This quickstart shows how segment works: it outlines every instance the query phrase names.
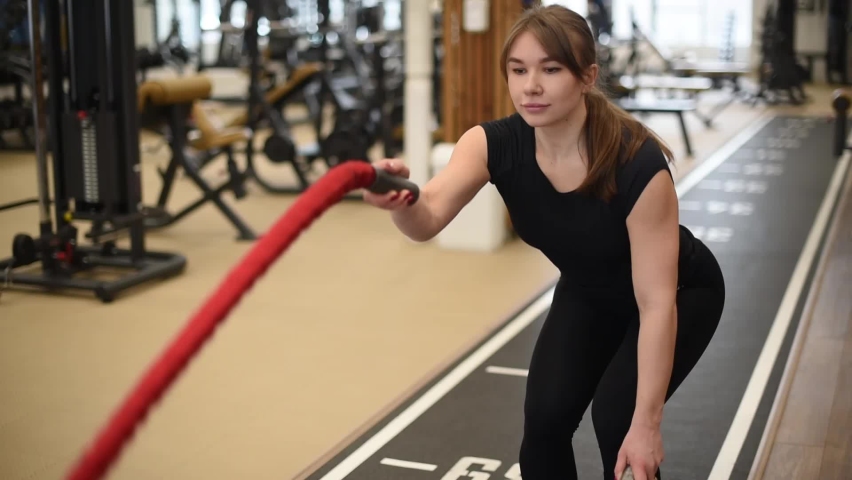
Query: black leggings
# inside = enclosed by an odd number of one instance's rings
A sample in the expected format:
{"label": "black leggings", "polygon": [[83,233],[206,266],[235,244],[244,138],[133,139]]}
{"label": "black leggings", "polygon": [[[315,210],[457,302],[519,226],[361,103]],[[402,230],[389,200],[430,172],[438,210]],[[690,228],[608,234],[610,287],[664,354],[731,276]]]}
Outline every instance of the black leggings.
{"label": "black leggings", "polygon": [[[605,480],[612,480],[619,450],[632,422],[637,386],[637,351],[639,319],[635,313],[615,318],[601,308],[596,308],[580,293],[576,293],[560,281],[556,288],[552,306],[540,333],[532,356],[526,390],[524,434],[520,452],[520,466],[524,480],[574,480],[577,476],[572,446],[572,438],[588,406],[593,400],[592,419],[601,454]],[[681,274],[677,300],[678,326],[672,375],[666,399],[670,397],[696,364],[711,340],[719,323],[725,299],[725,287],[721,270],[713,254],[698,240],[688,265],[689,272]]]}

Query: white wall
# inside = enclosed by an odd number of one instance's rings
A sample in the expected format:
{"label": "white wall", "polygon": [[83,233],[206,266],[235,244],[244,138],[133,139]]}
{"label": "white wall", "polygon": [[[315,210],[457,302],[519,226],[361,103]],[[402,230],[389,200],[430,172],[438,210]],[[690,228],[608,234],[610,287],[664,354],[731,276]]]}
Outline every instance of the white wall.
{"label": "white wall", "polygon": [[153,37],[154,31],[154,16],[153,7],[145,0],[134,0],[135,9],[134,13],[135,19],[135,35],[137,47],[146,47],[154,45],[155,41]]}
{"label": "white wall", "polygon": [[814,51],[825,52],[827,45],[827,30],[828,16],[827,12],[816,12],[812,13],[802,12],[797,12],[796,51]]}

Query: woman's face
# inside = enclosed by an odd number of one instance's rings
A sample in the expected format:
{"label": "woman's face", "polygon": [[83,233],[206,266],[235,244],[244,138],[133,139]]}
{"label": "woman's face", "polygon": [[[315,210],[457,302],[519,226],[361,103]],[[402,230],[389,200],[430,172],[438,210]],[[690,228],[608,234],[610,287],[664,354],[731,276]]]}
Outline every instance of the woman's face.
{"label": "woman's face", "polygon": [[542,46],[532,33],[526,32],[518,36],[510,50],[507,60],[508,89],[516,109],[530,126],[541,127],[570,119],[583,105],[583,94],[586,86],[565,66],[550,59]]}

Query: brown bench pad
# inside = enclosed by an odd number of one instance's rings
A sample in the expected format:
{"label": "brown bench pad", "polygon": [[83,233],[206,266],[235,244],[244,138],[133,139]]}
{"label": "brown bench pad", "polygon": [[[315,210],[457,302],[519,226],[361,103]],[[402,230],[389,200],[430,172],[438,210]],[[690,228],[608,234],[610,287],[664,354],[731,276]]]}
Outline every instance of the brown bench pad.
{"label": "brown bench pad", "polygon": [[198,136],[190,141],[190,145],[197,150],[205,151],[213,149],[228,147],[236,143],[248,141],[250,137],[250,132],[246,129],[242,127],[221,127],[217,126],[204,110],[200,103],[194,103],[192,111],[192,115],[198,132]]}
{"label": "brown bench pad", "polygon": [[[319,73],[323,71],[321,63],[307,63],[296,68],[293,72],[288,81],[269,90],[265,95],[265,101],[270,104],[274,104],[287,95],[297,90],[309,82],[314,80]],[[225,127],[244,127],[248,122],[248,110],[232,118]]]}
{"label": "brown bench pad", "polygon": [[138,107],[141,112],[148,103],[159,106],[165,106],[192,103],[198,100],[210,97],[212,90],[212,84],[209,78],[202,76],[188,76],[184,77],[148,80],[138,86]]}

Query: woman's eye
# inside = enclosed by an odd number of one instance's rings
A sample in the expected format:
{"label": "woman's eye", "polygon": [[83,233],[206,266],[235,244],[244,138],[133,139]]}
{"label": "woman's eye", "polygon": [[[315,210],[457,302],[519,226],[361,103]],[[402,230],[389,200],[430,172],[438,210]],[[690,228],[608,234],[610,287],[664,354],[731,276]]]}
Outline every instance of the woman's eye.
{"label": "woman's eye", "polygon": [[519,75],[524,73],[524,69],[516,68],[517,69],[513,69],[513,71],[515,74],[519,74]]}
{"label": "woman's eye", "polygon": [[555,73],[561,70],[559,67],[549,67],[544,69],[548,73]]}

